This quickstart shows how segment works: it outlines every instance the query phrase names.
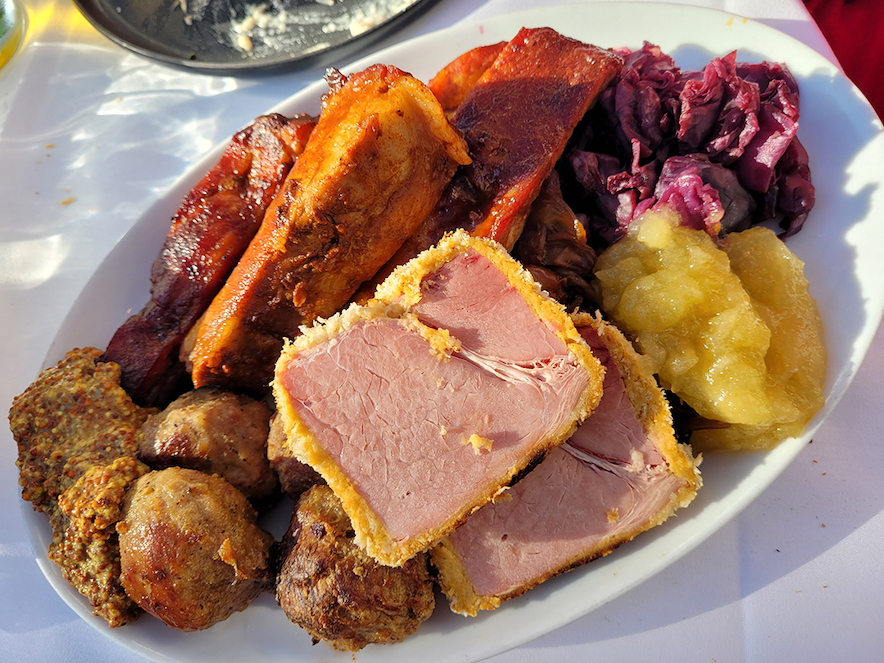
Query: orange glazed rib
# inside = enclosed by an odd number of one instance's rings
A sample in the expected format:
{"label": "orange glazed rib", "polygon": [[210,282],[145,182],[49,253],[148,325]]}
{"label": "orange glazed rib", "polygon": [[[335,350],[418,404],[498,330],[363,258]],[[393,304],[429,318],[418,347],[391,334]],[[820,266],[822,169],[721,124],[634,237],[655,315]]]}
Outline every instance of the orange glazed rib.
{"label": "orange glazed rib", "polygon": [[523,29],[501,51],[470,90],[455,112],[452,123],[466,138],[472,163],[458,171],[431,214],[374,280],[379,282],[396,267],[433,245],[447,232],[463,227],[473,235],[493,238],[510,250],[518,238],[531,205],[562,152],[576,125],[622,67],[622,59],[612,52],[565,37],[548,28]]}
{"label": "orange glazed rib", "polygon": [[324,108],[308,144],[239,264],[207,311],[200,326],[190,358],[194,386],[211,384],[258,393],[267,392],[284,338],[297,336],[300,326],[328,316],[343,306],[362,283],[372,277],[429,213],[458,166],[470,162],[464,141],[451,127],[438,101],[423,83],[394,67],[375,65],[338,83],[324,101]]}
{"label": "orange glazed rib", "polygon": [[482,75],[493,63],[508,42],[500,42],[496,44],[477,47],[466,52],[459,56],[437,73],[428,85],[439,100],[446,114],[453,114]]}

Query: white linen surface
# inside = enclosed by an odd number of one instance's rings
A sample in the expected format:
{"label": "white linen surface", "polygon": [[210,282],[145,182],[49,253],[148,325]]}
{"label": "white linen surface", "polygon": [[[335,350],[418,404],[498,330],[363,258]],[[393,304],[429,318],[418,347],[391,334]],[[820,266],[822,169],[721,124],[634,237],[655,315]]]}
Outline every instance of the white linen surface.
{"label": "white linen surface", "polygon": [[[320,68],[254,80],[188,74],[140,59],[103,38],[65,0],[32,0],[27,6],[29,25],[25,46],[0,74],[0,335],[5,343],[0,398],[5,409],[34,377],[63,318],[93,270],[151,201],[162,195],[196,159],[256,115],[321,76]],[[813,442],[755,503],[690,554],[627,594],[549,635],[492,659],[496,663],[571,661],[671,661],[733,663],[748,661],[875,661],[884,649],[884,575],[880,561],[884,539],[883,445],[884,335],[880,329],[869,355],[848,392]],[[7,661],[141,661],[140,657],[120,647],[74,614],[53,591],[38,569],[24,529],[13,439],[7,430],[0,433],[0,514],[0,659]],[[833,60],[832,53],[800,0],[699,0],[692,2],[757,19],[792,35]],[[540,0],[439,0],[401,31],[371,49],[454,24],[548,4]],[[137,162],[126,156],[134,150],[141,156]]]}

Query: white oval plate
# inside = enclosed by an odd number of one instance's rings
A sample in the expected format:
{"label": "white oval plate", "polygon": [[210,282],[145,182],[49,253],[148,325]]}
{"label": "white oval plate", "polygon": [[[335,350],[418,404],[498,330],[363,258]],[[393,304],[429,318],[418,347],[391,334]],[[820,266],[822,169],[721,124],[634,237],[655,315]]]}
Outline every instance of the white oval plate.
{"label": "white oval plate", "polygon": [[[639,584],[697,546],[754,500],[791,462],[839,400],[863,359],[879,323],[884,302],[884,286],[878,253],[884,242],[884,134],[879,120],[859,92],[830,62],[801,43],[765,25],[722,12],[681,5],[606,3],[548,8],[504,16],[475,25],[459,26],[389,48],[352,65],[354,72],[376,61],[396,65],[426,81],[455,56],[475,46],[509,39],[523,26],[550,26],[567,35],[605,47],[640,47],[644,39],[660,45],[683,69],[699,69],[712,58],[738,48],[740,61],[785,61],[800,83],[802,109],[799,134],[810,156],[818,202],[802,232],[788,241],[791,248],[806,261],[806,272],[823,317],[830,363],[826,405],[799,439],[791,439],[767,453],[708,456],[702,466],[705,484],[696,501],[674,519],[618,549],[615,553],[549,582],[472,620],[454,615],[441,603],[432,618],[404,643],[390,646],[370,646],[357,655],[359,662],[475,661],[532,640],[579,617]],[[111,630],[91,614],[87,602],[62,579],[56,567],[38,554],[38,563],[53,587],[75,611],[104,634],[149,659],[184,661],[354,661],[353,654],[336,652],[324,645],[312,646],[310,636],[289,622],[268,593],[245,611],[208,630],[195,633],[178,632],[147,616],[121,629]],[[45,360],[53,365],[71,347],[86,345],[104,347],[118,325],[148,299],[148,274],[179,201],[219,157],[224,147],[220,145],[186,175],[170,194],[152,206],[98,268],[62,326]],[[317,111],[325,83],[320,81],[271,110],[289,114]],[[46,550],[51,537],[46,518],[22,504],[34,550]]]}

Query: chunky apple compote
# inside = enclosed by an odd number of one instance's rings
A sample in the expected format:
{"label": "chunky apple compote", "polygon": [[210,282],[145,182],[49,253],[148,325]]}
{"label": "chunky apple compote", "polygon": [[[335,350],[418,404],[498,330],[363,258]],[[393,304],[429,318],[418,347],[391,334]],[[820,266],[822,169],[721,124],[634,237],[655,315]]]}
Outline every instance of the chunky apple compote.
{"label": "chunky apple compote", "polygon": [[826,363],[820,319],[803,273],[803,265],[773,232],[760,228],[728,235],[719,246],[706,232],[681,226],[676,212],[663,207],[633,222],[627,236],[600,254],[595,273],[601,285],[603,310],[633,339],[641,352],[651,358],[663,386],[674,392],[702,417],[718,423],[693,433],[690,441],[697,449],[759,449],[772,447],[786,437],[797,434],[821,406]]}

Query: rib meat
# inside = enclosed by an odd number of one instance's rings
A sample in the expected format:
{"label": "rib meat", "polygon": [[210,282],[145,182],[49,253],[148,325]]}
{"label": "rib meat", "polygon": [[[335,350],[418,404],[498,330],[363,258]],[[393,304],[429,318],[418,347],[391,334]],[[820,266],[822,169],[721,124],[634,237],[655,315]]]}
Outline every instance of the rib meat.
{"label": "rib meat", "polygon": [[463,140],[450,126],[437,100],[425,85],[395,67],[376,65],[350,76],[326,97],[321,116],[308,144],[250,246],[202,321],[190,359],[194,386],[215,385],[266,393],[284,338],[297,336],[300,325],[331,315],[345,304],[361,283],[372,277],[428,214],[457,167],[470,161]]}
{"label": "rib meat", "polygon": [[220,160],[188,195],[177,210],[161,251],[151,269],[151,299],[140,312],[131,316],[114,334],[102,358],[119,364],[122,371],[121,384],[136,402],[147,405],[164,404],[176,395],[174,390],[183,370],[175,370],[179,347],[191,328],[218,292],[260,225],[266,211],[302,150],[315,123],[313,118],[303,116],[287,119],[277,113],[258,118],[249,126],[236,134]]}
{"label": "rib meat", "polygon": [[[474,235],[492,238],[511,250],[522,229],[528,210],[564,149],[576,125],[620,70],[623,60],[612,52],[565,37],[548,28],[523,29],[501,51],[458,106],[451,123],[467,140],[472,163],[458,171],[433,211],[376,278],[378,282],[394,268],[436,243],[446,232],[462,227]],[[442,80],[436,85],[442,94]]]}
{"label": "rib meat", "polygon": [[481,46],[470,50],[459,56],[441,70],[429,81],[428,85],[442,105],[446,114],[453,115],[469,92],[475,85],[484,73],[494,62],[507,43],[503,41],[496,44]]}

